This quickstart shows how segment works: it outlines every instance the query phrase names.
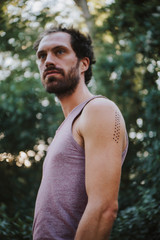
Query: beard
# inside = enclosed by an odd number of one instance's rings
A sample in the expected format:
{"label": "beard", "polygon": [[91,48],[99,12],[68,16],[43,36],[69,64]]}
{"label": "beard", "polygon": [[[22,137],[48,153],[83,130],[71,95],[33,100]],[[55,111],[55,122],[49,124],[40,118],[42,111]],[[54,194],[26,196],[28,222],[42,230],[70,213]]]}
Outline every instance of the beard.
{"label": "beard", "polygon": [[52,76],[48,77],[47,82],[47,84],[45,84],[46,91],[49,93],[53,93],[56,94],[57,97],[60,98],[67,96],[70,96],[75,90],[79,82],[79,80],[80,78],[78,69],[79,65],[79,61],[78,61],[75,67],[71,67],[67,74],[61,73],[62,77],[58,77]]}

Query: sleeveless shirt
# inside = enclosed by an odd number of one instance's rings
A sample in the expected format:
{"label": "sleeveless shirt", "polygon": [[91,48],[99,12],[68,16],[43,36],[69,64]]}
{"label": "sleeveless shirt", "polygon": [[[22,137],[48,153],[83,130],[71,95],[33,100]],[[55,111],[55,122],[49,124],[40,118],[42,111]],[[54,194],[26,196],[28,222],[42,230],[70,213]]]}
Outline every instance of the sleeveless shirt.
{"label": "sleeveless shirt", "polygon": [[[87,194],[85,188],[85,154],[84,150],[74,139],[72,133],[72,126],[74,121],[81,113],[86,104],[95,98],[104,96],[95,96],[75,107],[66,118],[58,129],[52,142],[48,149],[46,157],[43,164],[43,171],[42,178],[36,201],[33,228],[33,240],[73,240],[80,220],[87,204]],[[122,155],[122,164],[125,158],[127,150],[127,146]]]}

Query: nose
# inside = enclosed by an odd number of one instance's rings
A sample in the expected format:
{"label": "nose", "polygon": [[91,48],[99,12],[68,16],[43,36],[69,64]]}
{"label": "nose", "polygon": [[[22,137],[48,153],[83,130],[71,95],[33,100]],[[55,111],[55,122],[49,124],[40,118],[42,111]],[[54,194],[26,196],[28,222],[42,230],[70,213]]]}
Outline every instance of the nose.
{"label": "nose", "polygon": [[53,66],[57,65],[55,63],[55,59],[52,53],[48,53],[46,59],[45,63],[46,67],[50,65],[55,65]]}

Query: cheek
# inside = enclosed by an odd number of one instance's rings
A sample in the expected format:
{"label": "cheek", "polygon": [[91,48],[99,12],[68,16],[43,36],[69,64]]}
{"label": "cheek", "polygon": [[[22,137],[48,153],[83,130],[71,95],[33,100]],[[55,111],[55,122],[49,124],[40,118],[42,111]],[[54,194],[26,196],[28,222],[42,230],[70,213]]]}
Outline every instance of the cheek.
{"label": "cheek", "polygon": [[78,62],[77,58],[72,58],[74,59],[69,59],[69,60],[65,62],[64,67],[64,69],[68,70],[77,66],[77,60]]}
{"label": "cheek", "polygon": [[43,71],[43,65],[41,64],[39,64],[38,67],[41,77],[42,77]]}

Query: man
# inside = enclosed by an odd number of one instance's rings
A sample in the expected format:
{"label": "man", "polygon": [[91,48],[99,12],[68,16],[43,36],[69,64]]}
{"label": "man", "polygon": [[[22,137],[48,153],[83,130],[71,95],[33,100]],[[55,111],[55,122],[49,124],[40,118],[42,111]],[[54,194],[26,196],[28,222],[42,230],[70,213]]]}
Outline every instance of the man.
{"label": "man", "polygon": [[50,239],[57,240],[108,240],[118,209],[118,195],[121,173],[121,167],[125,157],[127,149],[127,141],[125,125],[123,118],[117,106],[110,100],[101,96],[95,96],[88,90],[87,85],[92,75],[91,65],[95,63],[91,40],[89,36],[85,36],[78,31],[73,29],[59,28],[52,28],[45,32],[35,44],[35,48],[37,52],[38,64],[42,82],[46,90],[50,93],[54,93],[59,98],[65,119],[57,131],[55,136],[48,150],[43,166],[43,175],[36,202],[33,230],[33,240],[41,240]]}

